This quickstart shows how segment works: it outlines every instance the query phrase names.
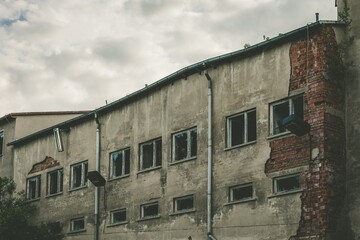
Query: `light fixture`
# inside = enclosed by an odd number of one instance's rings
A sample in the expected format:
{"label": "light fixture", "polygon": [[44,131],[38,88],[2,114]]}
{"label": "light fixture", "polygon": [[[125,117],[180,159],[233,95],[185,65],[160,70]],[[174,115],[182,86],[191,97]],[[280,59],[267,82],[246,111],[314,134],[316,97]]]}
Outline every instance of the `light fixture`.
{"label": "light fixture", "polygon": [[298,136],[302,136],[306,134],[310,131],[310,126],[308,123],[303,120],[299,118],[294,114],[293,114],[286,117],[282,120],[282,124],[284,128]]}
{"label": "light fixture", "polygon": [[105,186],[106,181],[101,175],[98,171],[89,171],[87,175],[87,179],[91,181],[96,187]]}

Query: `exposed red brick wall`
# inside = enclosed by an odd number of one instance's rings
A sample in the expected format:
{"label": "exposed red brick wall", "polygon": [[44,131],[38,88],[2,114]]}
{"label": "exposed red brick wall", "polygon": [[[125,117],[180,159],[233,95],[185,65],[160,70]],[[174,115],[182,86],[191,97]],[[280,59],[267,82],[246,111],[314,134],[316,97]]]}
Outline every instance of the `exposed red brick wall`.
{"label": "exposed red brick wall", "polygon": [[[336,230],[336,220],[344,200],[345,152],[344,144],[345,139],[344,122],[342,118],[343,113],[344,93],[342,86],[332,79],[327,73],[328,60],[326,56],[333,56],[325,51],[334,50],[336,43],[335,34],[331,27],[324,27],[316,33],[310,33],[310,38],[308,42],[305,35],[303,39],[293,43],[290,50],[291,69],[289,91],[306,88],[304,95],[305,107],[304,118],[311,126],[310,134],[301,137],[291,136],[270,140],[271,153],[270,158],[265,165],[265,173],[275,172],[301,166],[308,165],[310,170],[301,173],[303,192],[301,196],[301,217],[296,235],[290,239],[325,239],[326,234]],[[311,149],[317,148],[319,152],[315,159],[311,159]]]}
{"label": "exposed red brick wall", "polygon": [[51,168],[57,166],[61,165],[60,164],[59,162],[51,157],[46,156],[44,160],[39,163],[33,165],[33,166],[29,173],[30,174],[42,171],[46,169]]}

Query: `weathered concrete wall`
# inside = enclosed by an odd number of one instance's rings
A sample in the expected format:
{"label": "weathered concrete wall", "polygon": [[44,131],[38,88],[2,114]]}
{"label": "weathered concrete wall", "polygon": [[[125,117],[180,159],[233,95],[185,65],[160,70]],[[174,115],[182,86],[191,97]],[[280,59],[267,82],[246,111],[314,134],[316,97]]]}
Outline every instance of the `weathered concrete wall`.
{"label": "weathered concrete wall", "polygon": [[8,144],[13,138],[14,133],[15,129],[15,120],[11,119],[9,119],[9,121],[1,125],[0,126],[0,131],[3,131],[4,133],[3,151],[3,155],[1,156],[0,157],[0,176],[3,177],[7,177],[11,178],[13,174],[13,150],[12,152],[13,147],[11,147],[7,146],[7,142]]}
{"label": "weathered concrete wall", "polygon": [[[348,69],[346,79],[346,115],[347,137],[346,141],[347,145],[346,151],[347,157],[347,203],[348,211],[346,217],[349,221],[348,239],[360,239],[360,191],[358,187],[360,183],[360,150],[359,146],[360,122],[360,110],[359,106],[360,102],[360,1],[354,0],[347,0],[350,11],[350,17],[352,21],[351,25],[346,37],[349,38],[354,37],[354,39],[347,51],[346,58],[346,64],[348,65]],[[343,13],[344,2],[341,0],[339,2],[338,11]]]}

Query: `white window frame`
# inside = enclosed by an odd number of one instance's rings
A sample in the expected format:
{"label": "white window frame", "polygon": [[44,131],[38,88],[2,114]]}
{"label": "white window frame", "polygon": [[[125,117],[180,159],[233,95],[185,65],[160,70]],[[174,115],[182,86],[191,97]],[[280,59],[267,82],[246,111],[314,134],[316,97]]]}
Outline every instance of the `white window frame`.
{"label": "white window frame", "polygon": [[[71,219],[70,222],[70,232],[78,232],[83,231],[87,228],[86,227],[85,217],[79,217],[77,218]],[[77,221],[78,221],[81,220],[83,221],[84,228],[78,229],[75,230],[74,228],[76,220]]]}
{"label": "white window frame", "polygon": [[[190,195],[183,196],[174,198],[173,201],[173,211],[174,213],[178,213],[187,212],[195,210],[194,205],[194,194],[190,194]],[[182,200],[189,199],[189,198],[193,200],[192,201],[193,207],[191,208],[180,210],[178,210],[178,202]]]}
{"label": "white window frame", "polygon": [[[82,188],[87,186],[87,174],[86,169],[88,170],[88,161],[84,161],[79,163],[71,165],[71,176],[70,189],[72,190]],[[80,166],[81,166],[81,181],[80,186],[74,187],[74,168]],[[85,167],[86,165],[87,167]]]}
{"label": "white window frame", "polygon": [[[35,200],[40,198],[41,196],[41,175],[36,175],[38,176],[32,176],[34,177],[27,178],[26,185],[26,199],[29,200]],[[32,198],[30,195],[30,182],[34,182],[33,181],[35,182],[35,197]]]}
{"label": "white window frame", "polygon": [[[140,144],[140,171],[143,170],[151,169],[162,165],[162,140],[161,138],[157,138]],[[153,150],[153,159],[152,166],[147,168],[144,168],[143,165],[143,148],[145,145],[149,145],[152,144]],[[156,146],[157,142],[160,142],[161,150],[160,155],[161,153],[160,165],[156,165],[157,161],[156,156],[157,158],[157,151]]]}
{"label": "white window frame", "polygon": [[[256,142],[257,139],[256,132],[257,129],[255,128],[255,140],[253,140],[249,142],[248,139],[248,133],[249,129],[248,124],[248,114],[252,112],[255,112],[255,125],[256,127],[256,108],[255,108],[237,114],[235,115],[230,116],[226,118],[227,130],[227,147],[230,148],[244,145],[252,142]],[[243,115],[244,117],[244,127],[243,132],[244,130],[244,136],[243,143],[235,145],[233,145],[232,140],[232,119]]]}
{"label": "white window frame", "polygon": [[[299,173],[297,173],[293,174],[284,176],[274,177],[273,180],[273,193],[276,194],[280,194],[287,193],[296,192],[300,190],[301,190],[301,177]],[[282,191],[278,191],[278,181],[281,180],[293,178],[294,177],[298,177],[299,179],[299,187],[295,189],[288,190]]]}
{"label": "white window frame", "polygon": [[[197,157],[197,151],[195,156],[191,156],[192,145],[191,142],[191,132],[195,131],[196,133],[196,144],[197,144],[198,136],[197,127],[194,127],[180,132],[174,133],[172,136],[172,156],[173,162],[179,162],[189,160],[189,159],[193,159]],[[181,159],[175,159],[176,155],[176,138],[174,138],[178,135],[183,134],[183,133],[187,133],[187,155],[185,158]],[[197,145],[196,147],[197,150]]]}
{"label": "white window frame", "polygon": [[[127,222],[127,209],[125,208],[120,209],[114,210],[110,212],[110,224],[112,225],[121,224]],[[115,214],[120,212],[124,212],[125,214],[125,219],[124,221],[114,222],[114,214]]]}
{"label": "white window frame", "polygon": [[[155,201],[157,202],[146,203],[148,204],[142,204],[140,207],[140,219],[147,219],[156,218],[160,216],[160,209],[159,202]],[[158,208],[158,211],[156,215],[145,216],[145,212],[144,208],[147,207],[151,206],[155,206],[156,204]]]}
{"label": "white window frame", "polygon": [[4,153],[4,134],[5,136],[4,130],[0,130],[0,140],[1,138],[0,143],[0,151],[1,149],[0,154],[0,158]]}
{"label": "white window frame", "polygon": [[[47,195],[49,196],[58,194],[63,192],[63,168],[61,168],[47,173]],[[51,179],[50,175],[52,175],[53,174],[57,174],[57,188],[55,193],[50,193],[51,183]]]}
{"label": "white window frame", "polygon": [[[247,183],[234,186],[230,187],[229,188],[229,202],[240,202],[249,200],[254,199],[254,192],[253,183],[251,182],[252,183]],[[252,189],[251,197],[249,197],[241,199],[234,199],[234,194],[233,190],[238,189],[249,187],[250,185]]]}
{"label": "white window frame", "polygon": [[[130,174],[130,163],[131,155],[130,148],[123,148],[125,149],[118,150],[110,153],[110,164],[109,168],[110,174],[110,179],[114,179],[121,178]],[[121,152],[122,156],[123,156],[122,163],[122,171],[120,175],[116,176],[115,177],[115,173],[116,169],[114,167],[114,163],[113,154]],[[126,160],[127,162],[126,158],[125,160],[126,156],[125,152],[128,151],[129,151],[129,157],[128,161],[129,167],[129,173],[126,173],[125,170]]]}
{"label": "white window frame", "polygon": [[288,129],[283,132],[278,133],[274,133],[274,107],[278,105],[280,105],[284,103],[289,103],[289,115],[294,114],[294,99],[301,97],[303,98],[303,111],[305,107],[304,101],[304,97],[303,94],[298,95],[294,96],[287,98],[287,99],[276,102],[270,104],[270,122],[269,120],[270,128],[270,136],[281,135],[279,134],[289,133]]}

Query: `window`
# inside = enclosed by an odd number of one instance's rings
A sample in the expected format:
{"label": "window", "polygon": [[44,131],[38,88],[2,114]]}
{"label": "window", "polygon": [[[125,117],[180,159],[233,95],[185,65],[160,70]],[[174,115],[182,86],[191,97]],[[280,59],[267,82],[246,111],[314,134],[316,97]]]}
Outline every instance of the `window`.
{"label": "window", "polygon": [[254,109],[227,118],[227,146],[230,147],[236,146],[248,143],[256,140],[256,110]]}
{"label": "window", "polygon": [[0,131],[0,156],[4,155],[3,154],[3,150],[4,140],[4,132],[2,131]]}
{"label": "window", "polygon": [[176,198],[174,198],[174,202],[173,207],[174,207],[173,211],[176,212],[184,212],[189,211],[194,209],[194,197],[193,195],[189,195],[187,196]]}
{"label": "window", "polygon": [[126,209],[121,209],[113,211],[110,214],[110,223],[113,224],[123,223],[126,222],[127,217],[126,214]]}
{"label": "window", "polygon": [[161,166],[162,156],[162,141],[161,139],[157,139],[155,140],[149,141],[140,145],[140,170],[142,170],[156,167],[157,166]]}
{"label": "window", "polygon": [[232,202],[248,200],[253,198],[253,187],[252,183],[247,183],[249,184],[246,184],[235,186],[229,188],[229,201]]}
{"label": "window", "polygon": [[85,230],[85,218],[83,217],[79,218],[73,219],[70,221],[70,232],[76,232],[80,231]]}
{"label": "window", "polygon": [[58,169],[60,170],[53,171],[48,173],[47,176],[47,193],[48,195],[52,195],[57,193],[61,193],[63,190],[63,169]]}
{"label": "window", "polygon": [[79,163],[71,166],[71,189],[74,189],[82,187],[87,186],[87,178],[88,166],[88,162],[86,161]]}
{"label": "window", "polygon": [[293,174],[295,175],[291,175],[274,178],[273,182],[274,184],[274,193],[281,193],[295,191],[300,189],[300,175],[298,174]]}
{"label": "window", "polygon": [[300,96],[296,96],[283,101],[277,102],[270,105],[270,135],[275,135],[281,133],[286,132],[286,130],[282,125],[282,120],[286,117],[292,114],[295,114],[299,119],[303,119],[304,111],[304,104],[303,97],[301,94]]}
{"label": "window", "polygon": [[32,177],[27,179],[27,188],[26,195],[28,200],[31,200],[40,198],[41,186],[41,175],[37,175],[39,176]]}
{"label": "window", "polygon": [[198,129],[194,128],[174,134],[173,135],[173,160],[176,161],[189,159],[197,156],[197,130]]}
{"label": "window", "polygon": [[110,154],[110,178],[112,179],[126,175],[130,173],[130,149],[128,148],[129,149],[125,149],[114,152]]}
{"label": "window", "polygon": [[140,212],[141,210],[141,219],[148,218],[153,218],[159,216],[159,206],[158,202],[153,202],[155,203],[152,203],[141,205]]}

